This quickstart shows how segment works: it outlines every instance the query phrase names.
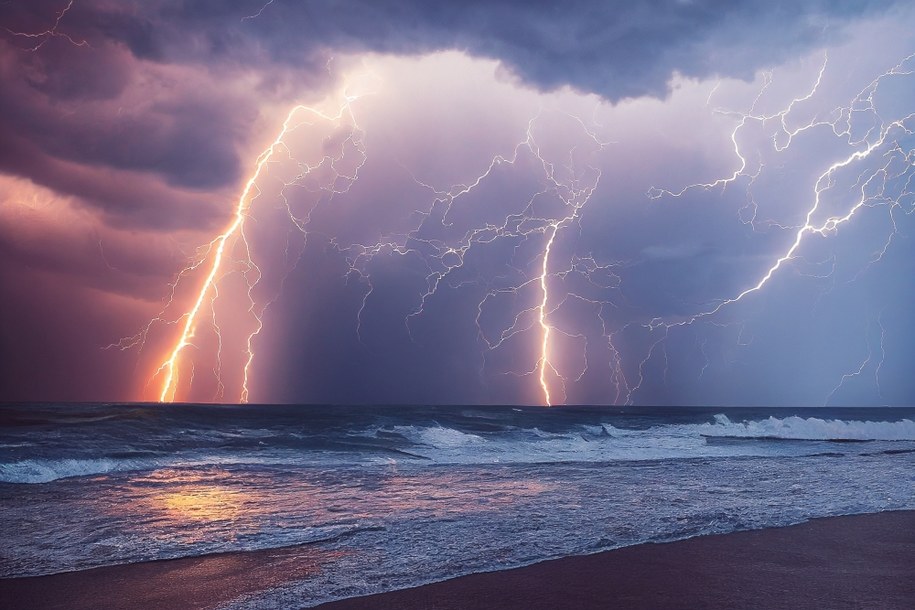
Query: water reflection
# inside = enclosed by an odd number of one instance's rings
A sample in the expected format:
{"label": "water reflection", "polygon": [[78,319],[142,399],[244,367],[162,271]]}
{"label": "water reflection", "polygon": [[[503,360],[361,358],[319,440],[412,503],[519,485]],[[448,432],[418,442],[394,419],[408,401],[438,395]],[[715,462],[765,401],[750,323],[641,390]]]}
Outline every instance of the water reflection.
{"label": "water reflection", "polygon": [[166,510],[177,520],[202,520],[206,521],[225,520],[232,520],[238,515],[239,509],[237,498],[237,492],[217,487],[178,490],[162,494],[161,501]]}
{"label": "water reflection", "polygon": [[257,500],[251,497],[257,489],[248,489],[243,485],[233,484],[231,474],[222,470],[194,471],[175,469],[165,469],[132,478],[129,482],[128,494],[164,524],[169,522],[204,521],[231,521],[238,518],[246,501]]}
{"label": "water reflection", "polygon": [[537,496],[554,490],[555,485],[536,479],[517,478],[495,471],[484,477],[478,472],[424,469],[408,473],[392,470],[333,472],[309,469],[273,471],[207,467],[165,469],[129,476],[123,486],[110,488],[112,495],[103,502],[109,514],[156,539],[186,546],[200,543],[251,548],[333,540],[367,528],[383,530],[387,521],[410,519],[436,519],[503,509],[508,506],[534,501]]}

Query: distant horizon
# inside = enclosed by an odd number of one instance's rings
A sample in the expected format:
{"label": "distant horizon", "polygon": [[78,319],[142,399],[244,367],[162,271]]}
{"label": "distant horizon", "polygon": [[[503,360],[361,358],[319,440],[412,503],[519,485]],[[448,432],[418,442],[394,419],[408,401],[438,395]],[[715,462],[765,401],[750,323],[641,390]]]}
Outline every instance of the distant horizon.
{"label": "distant horizon", "polygon": [[156,408],[207,407],[239,407],[255,409],[266,407],[333,407],[356,408],[465,408],[526,409],[542,411],[580,409],[602,409],[623,411],[699,409],[770,410],[811,411],[824,410],[861,411],[881,409],[915,410],[915,405],[843,405],[837,406],[809,405],[805,406],[769,405],[635,405],[567,404],[547,406],[532,404],[458,403],[305,403],[227,403],[205,402],[153,402],[131,401],[0,401],[0,408],[7,407],[36,405],[55,406],[140,406]]}

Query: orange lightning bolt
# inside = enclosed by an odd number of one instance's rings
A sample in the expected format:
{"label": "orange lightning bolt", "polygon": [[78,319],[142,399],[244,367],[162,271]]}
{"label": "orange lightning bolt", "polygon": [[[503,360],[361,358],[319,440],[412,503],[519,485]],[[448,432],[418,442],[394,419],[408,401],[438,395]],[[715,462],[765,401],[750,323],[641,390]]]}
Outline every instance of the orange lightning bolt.
{"label": "orange lightning bolt", "polygon": [[[244,225],[252,203],[259,192],[257,184],[269,163],[280,150],[287,150],[285,140],[288,134],[305,121],[296,121],[296,116],[301,113],[308,113],[329,121],[339,120],[347,113],[351,113],[350,104],[360,97],[344,93],[344,102],[337,116],[328,115],[314,108],[297,104],[288,113],[276,138],[257,158],[254,171],[248,179],[236,204],[232,221],[226,229],[210,241],[206,249],[207,255],[211,260],[209,270],[199,289],[191,307],[182,315],[183,323],[181,333],[168,355],[151,377],[155,379],[161,376],[162,383],[159,395],[159,402],[170,402],[175,400],[179,378],[180,356],[185,348],[193,345],[192,339],[208,296],[216,297],[218,277],[227,257],[227,248],[234,238],[240,237],[244,243],[245,250],[250,252],[244,233]],[[249,334],[246,343],[246,356],[243,373],[240,402],[247,402],[249,394],[248,375],[254,356],[252,342],[263,326],[262,318],[254,311],[253,300],[250,312],[255,316],[256,328]],[[259,279],[259,270],[249,255],[246,263],[257,275],[253,281],[248,282],[248,297]],[[192,264],[191,269],[201,266],[202,260]],[[180,277],[188,272],[187,268],[181,271]]]}
{"label": "orange lightning bolt", "polygon": [[190,340],[193,336],[200,310],[206,297],[214,288],[216,278],[223,261],[226,245],[229,239],[239,233],[242,227],[255,185],[268,161],[282,144],[284,138],[289,130],[294,116],[303,106],[296,106],[289,113],[278,136],[257,159],[255,171],[246,183],[235,209],[233,220],[227,229],[210,242],[210,249],[214,252],[212,265],[192,307],[184,316],[185,320],[181,335],[167,358],[160,366],[153,377],[165,374],[159,398],[161,402],[174,401],[177,382],[176,368],[179,356],[183,349],[191,344]]}

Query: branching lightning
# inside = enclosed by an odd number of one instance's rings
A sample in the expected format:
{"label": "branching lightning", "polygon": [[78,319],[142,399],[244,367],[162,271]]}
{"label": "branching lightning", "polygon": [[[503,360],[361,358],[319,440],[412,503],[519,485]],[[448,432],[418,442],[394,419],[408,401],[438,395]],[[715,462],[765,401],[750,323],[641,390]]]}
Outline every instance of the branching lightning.
{"label": "branching lightning", "polygon": [[[882,82],[889,77],[912,75],[913,69],[909,66],[915,57],[914,52],[873,80],[847,106],[834,109],[831,121],[817,118],[795,129],[789,129],[787,118],[797,104],[813,98],[821,85],[829,61],[826,56],[812,88],[806,95],[795,98],[783,109],[771,115],[755,114],[755,109],[762,95],[771,83],[771,76],[766,76],[762,90],[746,113],[739,114],[739,120],[730,137],[740,166],[731,176],[706,183],[691,184],[675,192],[655,188],[649,189],[648,196],[653,199],[665,196],[677,198],[695,189],[710,190],[717,187],[726,187],[742,176],[748,176],[748,199],[753,205],[755,222],[756,208],[751,189],[755,179],[763,169],[762,164],[753,176],[746,174],[747,162],[738,143],[738,134],[751,120],[764,124],[777,120],[778,127],[771,139],[773,150],[778,153],[788,150],[797,134],[819,127],[827,127],[853,151],[832,163],[815,178],[813,185],[812,201],[801,226],[791,227],[772,222],[768,224],[795,230],[794,239],[755,282],[734,296],[722,299],[713,307],[678,319],[653,318],[646,326],[649,330],[664,329],[664,340],[671,328],[691,325],[700,320],[713,317],[723,309],[761,291],[786,264],[799,257],[798,253],[807,238],[814,236],[828,237],[837,233],[841,226],[849,222],[864,208],[886,207],[894,229],[881,249],[868,266],[883,258],[897,231],[894,212],[903,208],[902,198],[911,195],[913,150],[905,150],[899,139],[913,135],[914,112],[888,122],[882,119],[876,109],[874,98]],[[821,220],[816,219],[828,191],[834,187],[841,172],[869,158],[878,156],[882,150],[886,163],[874,170],[864,169],[857,179],[858,194],[844,212],[827,216]],[[877,122],[858,138],[854,134],[855,114],[865,114]],[[871,351],[856,372],[845,374],[827,398],[827,402],[847,379],[859,375],[870,362]],[[889,196],[885,188],[889,180],[897,180],[906,178],[905,186],[895,197]],[[651,356],[651,350],[640,366],[640,372]],[[899,171],[890,170],[893,165],[899,165]],[[641,385],[641,378],[633,391]]]}
{"label": "branching lightning", "polygon": [[[207,296],[212,292],[214,300],[218,293],[214,285],[221,268],[228,240],[240,233],[244,241],[244,236],[241,231],[252,194],[256,187],[256,183],[267,163],[282,144],[284,137],[291,127],[293,118],[298,111],[305,108],[297,105],[288,115],[278,136],[258,158],[255,171],[248,180],[237,203],[233,219],[230,225],[209,244],[209,248],[213,253],[210,269],[191,307],[183,317],[184,321],[181,333],[175,345],[166,359],[160,366],[154,376],[163,375],[163,380],[159,400],[164,402],[174,400],[177,389],[177,363],[180,353],[189,346],[197,323],[197,318]],[[247,381],[245,377],[242,394],[240,398],[243,403],[247,398]]]}
{"label": "branching lightning", "polygon": [[23,32],[15,31],[7,27],[2,28],[14,37],[23,38],[36,41],[34,46],[24,49],[31,52],[39,51],[48,41],[54,38],[62,38],[66,40],[71,44],[78,47],[88,47],[89,43],[85,40],[77,40],[65,33],[59,31],[60,25],[65,16],[73,7],[75,0],[69,0],[66,6],[57,14],[53,24],[48,29],[38,32]]}
{"label": "branching lightning", "polygon": [[[542,112],[529,120],[524,139],[516,145],[510,156],[495,155],[483,173],[465,183],[446,188],[433,187],[413,177],[415,183],[433,193],[435,198],[426,211],[420,213],[421,220],[411,233],[372,244],[357,244],[350,260],[351,272],[368,285],[358,313],[357,329],[361,327],[361,316],[374,289],[367,265],[377,255],[386,251],[402,256],[415,256],[424,261],[430,271],[426,279],[427,290],[421,295],[419,306],[404,320],[409,332],[411,320],[423,314],[426,303],[452,275],[462,268],[469,252],[474,248],[502,240],[515,241],[517,247],[531,239],[543,240],[537,274],[526,277],[519,283],[489,290],[478,306],[477,325],[479,336],[487,351],[497,350],[511,338],[539,328],[539,354],[531,368],[520,372],[506,372],[518,376],[536,375],[545,404],[552,405],[554,390],[550,388],[551,377],[565,383],[550,358],[552,332],[562,332],[550,322],[550,316],[559,306],[551,303],[549,278],[560,276],[565,272],[551,270],[551,252],[558,235],[579,220],[582,209],[590,199],[600,180],[600,170],[594,165],[578,168],[570,150],[568,163],[561,169],[567,172],[568,178],[560,178],[555,163],[544,157],[534,131],[543,118]],[[487,224],[472,228],[452,242],[424,238],[422,233],[432,225],[441,228],[453,227],[449,216],[462,199],[474,193],[500,168],[518,165],[522,153],[530,155],[540,168],[544,187],[532,195],[519,213],[507,215],[499,224]],[[511,324],[501,330],[497,339],[490,339],[479,322],[487,302],[498,295],[507,294],[517,295],[536,285],[540,296],[535,303],[517,313]],[[565,215],[552,218],[540,216],[535,211],[539,198],[557,197],[566,211]],[[565,114],[565,118],[573,120],[595,154],[611,143],[602,141],[577,117]]]}
{"label": "branching lightning", "polygon": [[[385,256],[416,260],[426,269],[425,286],[402,322],[410,339],[427,306],[444,291],[468,288],[479,291],[475,321],[481,353],[480,371],[495,366],[495,373],[528,380],[546,406],[568,401],[569,387],[582,381],[589,372],[597,345],[608,358],[610,403],[631,402],[649,380],[648,361],[661,361],[665,384],[671,357],[666,343],[677,330],[703,322],[719,329],[739,327],[738,346],[747,346],[744,323],[721,321],[718,313],[764,290],[785,267],[801,261],[803,246],[816,237],[831,238],[865,209],[887,208],[894,229],[868,265],[879,263],[893,243],[899,214],[913,214],[911,198],[915,153],[902,141],[913,133],[915,113],[885,121],[876,111],[876,93],[886,78],[910,75],[914,53],[868,84],[847,105],[798,125],[793,120],[799,107],[815,100],[829,72],[829,57],[825,56],[812,83],[775,112],[758,111],[777,76],[765,73],[761,89],[745,111],[712,110],[736,121],[730,136],[737,168],[722,178],[672,189],[650,188],[649,199],[676,199],[746,183],[747,200],[736,217],[756,231],[790,232],[791,239],[775,253],[763,271],[730,296],[720,297],[678,317],[645,315],[642,321],[621,323],[615,315],[625,291],[620,271],[632,262],[601,260],[592,253],[576,253],[574,247],[584,212],[602,180],[602,153],[612,143],[599,138],[590,122],[559,109],[542,110],[530,119],[511,152],[487,157],[480,173],[459,184],[444,187],[423,181],[403,162],[400,166],[429,199],[410,216],[411,228],[401,233],[380,235],[367,243],[345,243],[330,234],[329,243],[348,265],[344,281],[356,280],[364,288],[354,322],[355,334],[367,349],[362,327],[376,295],[372,263]],[[346,95],[336,114],[300,105],[290,109],[274,141],[259,155],[236,203],[231,221],[176,277],[165,305],[141,332],[110,347],[124,349],[144,345],[153,329],[176,327],[177,336],[152,375],[161,402],[183,398],[190,389],[190,375],[205,376],[188,353],[204,325],[215,341],[216,398],[221,399],[230,387],[223,381],[224,355],[241,349],[237,400],[247,402],[258,335],[265,326],[265,314],[283,287],[265,290],[261,279],[269,272],[249,234],[257,222],[254,207],[281,210],[292,233],[309,238],[313,210],[348,192],[369,157],[353,104],[360,96]],[[745,150],[741,135],[751,124],[764,129],[773,155],[785,153],[807,132],[827,129],[848,148],[815,173],[801,220],[760,219],[765,203],[752,188],[768,168]],[[517,172],[537,182],[495,220],[461,221],[475,197],[504,172]],[[240,339],[224,337],[217,305],[226,298],[223,283],[241,276],[250,327]],[[317,120],[334,126],[333,151],[306,160],[290,142],[294,133]],[[497,243],[509,245],[511,259],[504,262],[505,272],[487,278],[466,270],[469,259]],[[621,349],[620,335],[633,329],[647,334],[641,361]],[[586,311],[600,323],[599,335],[568,325],[569,311]],[[494,365],[505,350],[517,350],[518,343],[537,347],[522,364]],[[708,338],[695,334],[701,360],[696,373],[702,378],[713,364]],[[868,342],[868,355],[857,371],[845,373],[827,399],[877,361]],[[181,306],[178,288],[203,275],[180,316],[168,313]],[[551,130],[573,135],[577,143],[550,150]],[[295,268],[302,254],[286,241],[286,260]],[[837,193],[839,184],[857,169],[853,190]],[[585,281],[599,296],[575,289],[573,279]],[[865,117],[877,123],[862,134],[858,124]],[[881,338],[881,358],[873,372],[877,381],[885,355]],[[581,353],[569,355],[562,345],[571,345]],[[883,158],[876,169],[863,161]],[[721,86],[720,81],[708,95],[709,103]]]}
{"label": "branching lightning", "polygon": [[[151,381],[159,380],[158,401],[171,402],[178,398],[182,356],[188,347],[194,347],[193,340],[204,317],[204,311],[209,311],[209,325],[217,342],[214,374],[218,389],[216,398],[221,398],[225,390],[222,374],[222,357],[224,341],[215,305],[220,295],[219,283],[233,273],[230,263],[240,263],[248,302],[247,312],[253,319],[253,326],[244,339],[239,402],[247,402],[250,394],[249,381],[250,368],[255,356],[254,340],[263,328],[263,314],[271,301],[261,302],[253,296],[263,274],[252,255],[252,249],[246,231],[246,224],[251,218],[251,209],[261,193],[260,183],[264,178],[269,164],[291,158],[287,139],[291,133],[316,120],[339,126],[350,121],[348,142],[357,141],[358,128],[355,124],[351,106],[360,96],[350,94],[344,89],[342,104],[336,114],[329,114],[310,106],[296,105],[288,113],[277,136],[256,160],[254,170],[246,182],[236,203],[230,224],[199,251],[194,260],[179,272],[176,279],[170,286],[170,293],[162,310],[136,335],[122,339],[107,348],[127,349],[144,346],[153,328],[161,324],[180,326],[180,333],[165,357],[151,377]],[[176,292],[180,284],[200,270],[206,273],[188,308],[176,319],[170,319],[167,312],[176,306]],[[299,183],[311,173],[329,168],[335,171],[334,164],[341,159],[326,155],[316,164],[298,163],[298,175],[283,188]],[[287,200],[286,208],[290,221],[302,232],[308,221],[296,217]],[[334,193],[341,175],[335,174],[321,188]],[[232,251],[238,251],[239,261],[228,260]],[[356,175],[344,176],[352,183]],[[192,373],[195,369],[192,360],[189,364]],[[187,386],[194,382],[190,377]]]}

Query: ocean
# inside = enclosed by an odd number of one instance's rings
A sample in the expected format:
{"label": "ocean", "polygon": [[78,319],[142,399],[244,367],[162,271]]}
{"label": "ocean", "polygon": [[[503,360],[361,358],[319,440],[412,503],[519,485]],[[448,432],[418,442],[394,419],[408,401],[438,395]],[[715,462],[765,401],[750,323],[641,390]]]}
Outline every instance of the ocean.
{"label": "ocean", "polygon": [[594,407],[256,406],[99,404],[0,405],[0,577],[34,576],[115,564],[302,545],[314,558],[315,569],[274,589],[238,600],[226,607],[263,608],[303,607],[334,599],[407,587],[470,573],[520,566],[551,558],[592,553],[633,544],[792,524],[819,517],[915,508],[915,408],[819,408],[801,409]]}

